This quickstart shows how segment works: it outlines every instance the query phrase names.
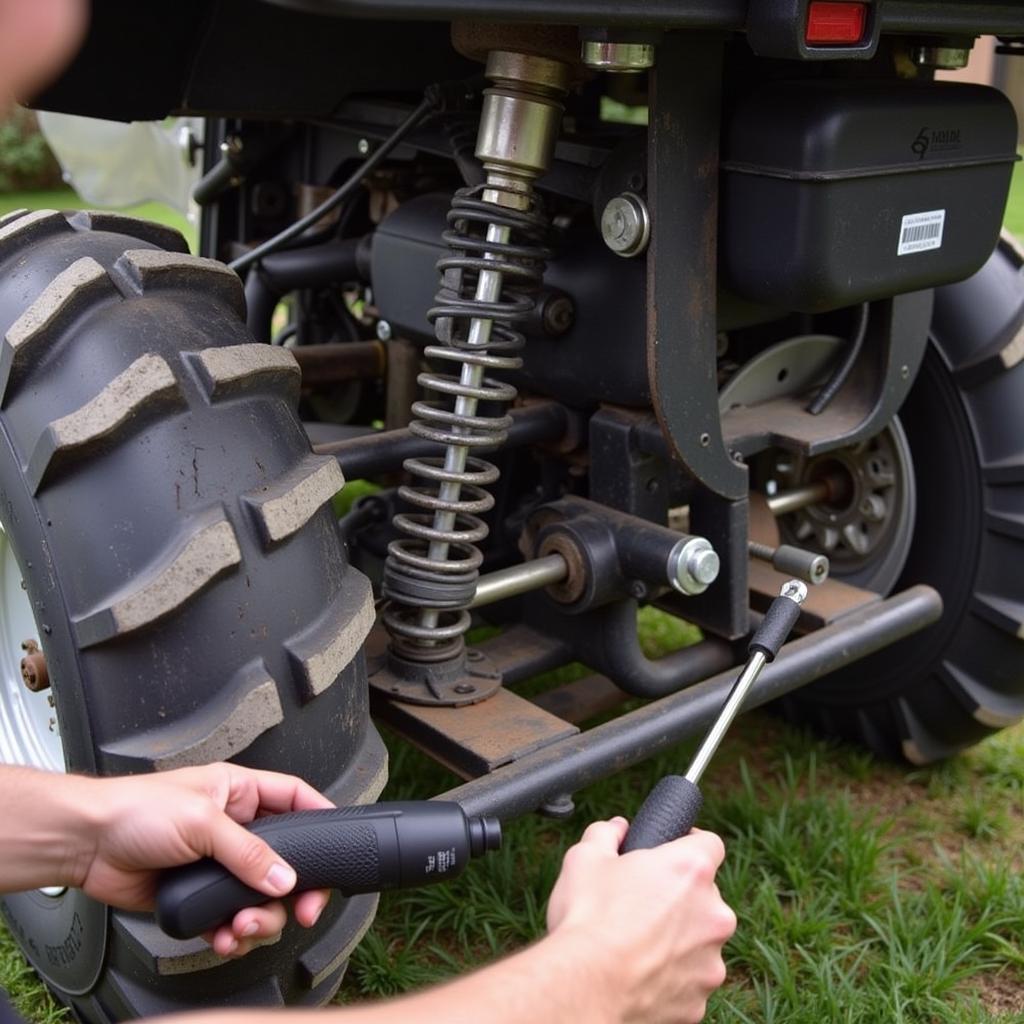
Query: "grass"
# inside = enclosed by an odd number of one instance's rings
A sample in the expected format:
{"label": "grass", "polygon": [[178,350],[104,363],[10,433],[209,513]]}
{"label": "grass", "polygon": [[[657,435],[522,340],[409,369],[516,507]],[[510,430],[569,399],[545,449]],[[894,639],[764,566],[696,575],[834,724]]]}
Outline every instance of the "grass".
{"label": "grass", "polygon": [[[738,932],[727,948],[729,980],[711,1002],[708,1019],[720,1024],[1005,1024],[1024,1021],[1024,863],[1024,726],[1007,730],[950,762],[923,770],[878,763],[859,749],[822,741],[757,711],[736,724],[706,779],[703,824],[725,836],[729,852],[718,882],[740,918]],[[577,794],[573,817],[559,822],[533,816],[508,824],[503,851],[474,864],[453,884],[412,892],[384,894],[376,924],[354,954],[338,1003],[392,995],[455,975],[538,938],[544,932],[544,904],[565,849],[592,818],[633,812],[656,779],[686,761],[686,745]],[[8,935],[0,929],[0,980],[25,1018],[39,1024],[67,1018],[37,982]],[[453,777],[409,747],[394,742],[388,798],[428,797],[453,785]],[[648,610],[640,626],[645,650],[652,656],[694,639],[687,628]],[[1009,228],[1024,235],[1024,177],[1018,169],[1006,217]],[[63,192],[57,196],[0,197],[0,212],[19,206],[75,206]],[[558,674],[565,679],[577,671],[572,665]]]}

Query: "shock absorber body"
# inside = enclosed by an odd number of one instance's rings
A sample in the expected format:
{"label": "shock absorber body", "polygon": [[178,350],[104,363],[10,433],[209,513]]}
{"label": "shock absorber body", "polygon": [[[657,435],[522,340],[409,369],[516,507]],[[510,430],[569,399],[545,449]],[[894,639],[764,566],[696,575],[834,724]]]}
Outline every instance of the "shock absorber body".
{"label": "shock absorber body", "polygon": [[488,56],[486,75],[493,85],[485,91],[476,151],[487,177],[483,184],[459,190],[454,196],[444,239],[452,251],[438,262],[442,283],[430,315],[439,343],[424,350],[429,360],[457,367],[457,373],[428,372],[417,378],[424,389],[442,400],[415,402],[411,431],[444,446],[441,456],[406,460],[403,468],[418,481],[399,490],[400,497],[414,510],[397,515],[393,523],[404,536],[390,544],[384,575],[385,623],[390,636],[388,675],[417,683],[411,689],[400,683],[386,687],[392,696],[430,703],[458,704],[481,700],[501,682],[473,683],[488,678],[485,668],[466,665],[464,638],[482,557],[478,546],[489,530],[480,516],[495,504],[486,488],[498,479],[498,468],[472,451],[501,445],[512,420],[494,409],[515,399],[515,387],[487,375],[490,371],[519,368],[523,336],[515,325],[530,316],[548,252],[543,244],[547,223],[533,189],[534,180],[548,167],[558,132],[569,75],[569,66],[551,59],[498,50]]}

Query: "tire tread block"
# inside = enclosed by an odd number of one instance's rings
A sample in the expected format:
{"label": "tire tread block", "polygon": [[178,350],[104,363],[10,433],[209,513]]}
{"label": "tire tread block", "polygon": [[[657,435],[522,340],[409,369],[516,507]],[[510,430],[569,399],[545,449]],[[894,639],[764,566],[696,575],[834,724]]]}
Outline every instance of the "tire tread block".
{"label": "tire tread block", "polygon": [[29,460],[27,475],[34,493],[55,468],[103,442],[113,441],[130,433],[144,420],[160,412],[166,404],[183,400],[180,385],[166,360],[155,354],[146,354],[137,359],[80,408],[50,423],[37,443]]}
{"label": "tire tread block", "polygon": [[191,358],[197,366],[209,399],[214,400],[269,388],[284,392],[291,401],[297,402],[301,380],[301,371],[295,356],[287,349],[256,343],[205,349]]}
{"label": "tire tread block", "polygon": [[242,499],[255,520],[265,547],[269,547],[286,539],[300,530],[345,484],[345,479],[337,460],[330,456],[311,455],[303,459],[296,467],[269,483],[259,492],[246,494]]}
{"label": "tire tread block", "polygon": [[1014,698],[994,690],[948,660],[942,660],[939,672],[948,689],[955,694],[978,722],[990,728],[999,729],[1014,725],[1024,717],[1024,698]]}
{"label": "tire tread block", "polygon": [[0,260],[4,260],[15,254],[22,246],[62,231],[70,230],[66,218],[58,211],[45,209],[28,212],[14,211],[12,216],[0,226]]}
{"label": "tire tread block", "polygon": [[0,403],[6,401],[12,385],[22,377],[33,358],[37,359],[43,345],[56,341],[59,334],[74,317],[92,306],[97,296],[112,285],[105,270],[93,257],[82,257],[55,276],[7,330],[0,353]]}
{"label": "tire tread block", "polygon": [[241,563],[242,556],[235,532],[221,511],[218,518],[195,530],[167,556],[132,580],[127,590],[111,598],[105,607],[78,620],[75,625],[79,646],[83,648],[127,634],[152,624],[184,606],[220,576]]}
{"label": "tire tread block", "polygon": [[145,295],[159,289],[204,290],[215,294],[229,305],[239,317],[244,318],[246,309],[242,285],[237,275],[224,264],[212,259],[154,249],[135,249],[125,251],[115,264],[115,269],[135,292]]}
{"label": "tire tread block", "polygon": [[1012,636],[1024,640],[1024,604],[1010,599],[991,594],[977,593],[974,599],[973,609],[978,616]]}
{"label": "tire tread block", "polygon": [[319,621],[285,643],[293,664],[301,693],[306,701],[316,698],[333,684],[359,651],[375,620],[375,612],[372,590],[369,580],[355,569],[349,568],[342,589]]}
{"label": "tire tread block", "polygon": [[103,750],[119,771],[162,771],[226,760],[243,752],[260,736],[283,721],[284,714],[276,684],[261,659],[241,669],[224,689],[224,695],[187,717],[104,746]]}
{"label": "tire tread block", "polygon": [[99,210],[82,210],[68,216],[68,222],[74,230],[107,232],[129,236],[173,252],[185,254],[189,253],[188,244],[181,232],[169,226],[116,212]]}

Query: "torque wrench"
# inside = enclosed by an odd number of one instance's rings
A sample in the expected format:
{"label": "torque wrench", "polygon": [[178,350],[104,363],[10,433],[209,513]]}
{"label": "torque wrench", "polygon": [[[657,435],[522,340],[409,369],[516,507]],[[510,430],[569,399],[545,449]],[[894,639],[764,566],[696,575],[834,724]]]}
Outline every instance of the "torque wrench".
{"label": "torque wrench", "polygon": [[773,601],[748,646],[748,659],[721,710],[695,754],[685,775],[667,775],[655,785],[635,816],[620,849],[621,853],[652,848],[688,834],[695,823],[703,803],[699,782],[709,762],[741,708],[747,695],[767,663],[775,658],[799,617],[800,607],[807,595],[807,588],[801,581],[789,580],[781,589],[780,595]]}
{"label": "torque wrench", "polygon": [[[408,801],[289,813],[258,818],[246,827],[264,840],[294,868],[298,877],[294,892],[324,888],[336,889],[346,896],[390,889],[416,887],[442,882],[459,875],[470,859],[501,847],[501,826],[496,818],[467,816],[458,803],[437,801]],[[165,872],[157,894],[157,922],[167,934],[180,939],[195,937],[230,920],[238,910],[268,902],[273,898],[246,885],[217,862],[208,858]]]}

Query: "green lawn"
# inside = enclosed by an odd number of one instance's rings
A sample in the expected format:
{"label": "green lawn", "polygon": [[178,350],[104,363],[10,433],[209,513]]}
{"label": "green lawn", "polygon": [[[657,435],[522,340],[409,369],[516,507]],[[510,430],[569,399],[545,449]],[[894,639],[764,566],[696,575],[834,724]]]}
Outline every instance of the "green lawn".
{"label": "green lawn", "polygon": [[[1008,730],[953,761],[924,771],[877,763],[858,749],[821,742],[757,711],[736,725],[706,778],[703,825],[722,832],[730,851],[719,884],[740,917],[739,930],[727,950],[731,978],[713,1000],[708,1019],[718,1024],[1007,1024],[1024,1020],[1024,883],[1020,876],[1024,846],[1024,726]],[[576,814],[563,823],[532,816],[508,825],[503,852],[476,863],[454,884],[416,892],[384,894],[377,923],[355,953],[339,1002],[398,993],[483,963],[542,934],[544,903],[565,848],[592,818],[633,812],[657,777],[686,763],[686,747],[578,793]],[[0,981],[29,1020],[43,1023],[61,1015],[23,963],[10,939],[0,932]],[[388,797],[426,797],[451,786],[451,777],[407,747],[395,747]],[[685,627],[648,612],[641,630],[651,656],[693,638]],[[1024,235],[1024,179],[1018,169],[1005,223]],[[20,205],[78,205],[50,196],[0,200],[0,211]]]}

